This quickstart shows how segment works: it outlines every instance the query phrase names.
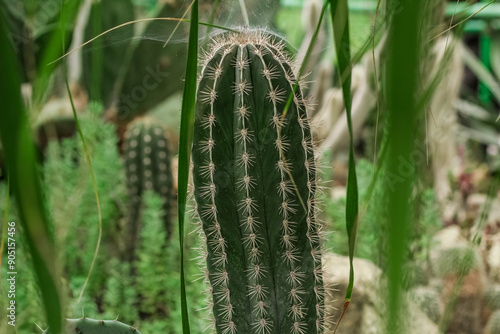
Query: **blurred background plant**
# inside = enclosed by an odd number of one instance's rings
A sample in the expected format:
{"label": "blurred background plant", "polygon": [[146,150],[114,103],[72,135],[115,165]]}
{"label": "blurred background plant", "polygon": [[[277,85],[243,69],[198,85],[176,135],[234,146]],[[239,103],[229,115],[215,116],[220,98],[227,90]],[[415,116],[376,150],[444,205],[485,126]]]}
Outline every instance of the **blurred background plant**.
{"label": "blurred background plant", "polygon": [[[61,1],[1,0],[2,19],[20,67],[21,91],[31,133],[36,144],[44,198],[59,264],[61,293],[66,317],[117,318],[146,332],[181,333],[181,325],[178,231],[174,205],[156,188],[141,192],[138,204],[131,195],[130,159],[145,153],[126,151],[125,132],[131,122],[146,115],[166,131],[171,153],[171,193],[176,193],[176,161],[182,93],[187,57],[188,24],[171,21],[144,21],[112,31],[66,57],[67,70],[55,59],[101,33],[128,21],[156,17],[182,18],[189,7],[187,1],[81,0],[66,1],[62,12]],[[352,111],[359,190],[360,210],[355,263],[358,277],[355,287],[354,299],[338,333],[368,333],[370,328],[383,328],[384,317],[376,314],[386,291],[374,283],[387,272],[390,259],[390,187],[404,179],[411,188],[407,209],[410,214],[402,258],[401,298],[409,301],[406,307],[419,319],[424,319],[428,333],[493,333],[498,326],[497,287],[500,282],[500,203],[497,186],[500,146],[498,111],[500,104],[500,4],[483,1],[428,1],[424,7],[426,14],[420,35],[422,44],[416,93],[420,106],[416,118],[409,120],[415,129],[410,158],[398,162],[402,172],[393,176],[387,164],[390,126],[385,69],[391,50],[389,27],[390,0],[383,1],[376,17],[377,0],[350,0],[349,4],[352,63]],[[331,22],[325,19],[319,28],[317,39],[305,68],[310,82],[307,92],[316,105],[310,111],[324,169],[323,218],[326,232],[325,249],[338,255],[325,257],[326,275],[337,283],[336,306],[341,309],[348,278],[338,271],[349,272],[344,265],[349,250],[345,226],[348,132],[341,85],[343,77],[336,69]],[[323,0],[239,1],[200,0],[200,20],[231,28],[249,23],[251,27],[262,26],[285,37],[288,48],[299,64],[304,58],[319,21]],[[17,235],[17,295],[18,313],[16,333],[32,333],[46,327],[43,300],[30,264],[29,240],[21,228]],[[194,279],[199,272],[196,262],[188,261],[186,269],[191,328],[194,334],[206,329],[204,284]],[[13,143],[3,137],[0,143],[0,218],[9,210],[8,220],[19,221],[21,213],[14,201],[7,209],[7,165],[4,150]],[[98,236],[99,214],[86,152],[77,134],[78,126],[84,135],[100,200],[102,223],[101,249],[81,301],[77,301],[92,262]],[[198,240],[191,233],[194,225],[188,224],[185,233],[188,258],[194,258]],[[137,220],[136,247],[133,255],[126,253],[131,220]],[[200,47],[204,47],[217,27],[200,27]],[[80,123],[76,124],[65,84],[66,77]],[[5,249],[0,276],[6,276]],[[2,279],[0,293],[6,297],[6,281]],[[165,216],[170,215],[172,230],[166,229]],[[1,321],[0,333],[13,329]],[[8,299],[1,297],[0,308],[5,311]],[[338,321],[338,312],[330,318]]]}

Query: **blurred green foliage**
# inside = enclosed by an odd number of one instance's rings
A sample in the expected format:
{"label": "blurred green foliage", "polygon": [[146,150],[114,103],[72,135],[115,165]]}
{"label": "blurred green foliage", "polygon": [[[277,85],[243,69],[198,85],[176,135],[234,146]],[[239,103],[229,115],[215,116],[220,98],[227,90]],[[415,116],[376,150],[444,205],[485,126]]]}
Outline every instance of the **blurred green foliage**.
{"label": "blurred green foliage", "polygon": [[[361,201],[360,219],[357,237],[358,241],[355,256],[369,260],[382,267],[385,261],[384,246],[387,240],[387,205],[384,201],[383,182],[386,180],[382,172],[375,182],[373,190],[365,207],[362,202],[366,199],[375,170],[374,165],[366,159],[362,159],[357,162],[357,171],[359,183],[359,193]],[[423,262],[428,260],[430,244],[433,234],[439,230],[441,223],[438,206],[433,189],[427,187],[416,198],[414,211],[420,213],[415,218],[412,225],[411,242],[407,247],[408,260]],[[347,236],[343,233],[345,222],[345,197],[341,196],[334,199],[327,195],[324,199],[325,203],[325,219],[330,231],[325,247],[343,255],[347,255]]]}
{"label": "blurred green foliage", "polygon": [[[48,144],[43,167],[43,182],[49,211],[52,215],[59,250],[60,262],[64,264],[64,278],[61,282],[65,288],[68,305],[67,317],[79,317],[83,314],[100,319],[115,319],[118,315],[120,320],[139,328],[144,332],[180,333],[181,323],[179,281],[180,256],[177,241],[177,231],[171,240],[167,241],[165,228],[162,219],[163,201],[157,194],[150,192],[143,197],[142,225],[137,256],[132,263],[121,260],[125,246],[123,242],[123,229],[129,204],[125,184],[124,164],[118,150],[118,139],[114,125],[102,121],[102,105],[94,103],[80,120],[96,175],[103,220],[103,236],[101,248],[94,270],[81,303],[77,304],[78,297],[88,272],[96,245],[98,230],[98,220],[95,198],[88,166],[85,161],[82,143],[77,136],[60,141],[54,140]],[[35,323],[45,328],[42,310],[36,285],[30,269],[30,262],[20,231],[18,241],[19,251],[16,301],[20,311],[18,315],[18,333],[33,333],[36,329]],[[203,319],[203,301],[196,297],[190,305],[191,311],[194,316],[193,330],[200,333],[207,325]],[[188,286],[190,294],[197,297],[204,288],[202,281],[196,281]],[[200,268],[190,260],[187,267],[188,278],[198,273]],[[189,248],[198,241],[189,236],[185,242]],[[5,196],[6,188],[4,183],[0,183],[1,199]],[[0,201],[0,215],[4,213],[4,201]],[[1,284],[2,292],[7,286],[4,279]],[[17,222],[15,211],[9,217]],[[2,298],[1,307],[8,301]],[[189,224],[188,230],[195,228],[193,224]],[[0,332],[5,333],[3,326],[2,322]]]}

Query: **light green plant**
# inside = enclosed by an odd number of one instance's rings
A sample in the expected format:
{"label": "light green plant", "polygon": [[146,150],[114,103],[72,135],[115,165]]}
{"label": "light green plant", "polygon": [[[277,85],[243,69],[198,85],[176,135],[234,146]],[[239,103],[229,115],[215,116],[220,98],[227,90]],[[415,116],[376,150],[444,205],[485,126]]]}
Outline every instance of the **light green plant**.
{"label": "light green plant", "polygon": [[[137,303],[137,291],[134,285],[134,279],[131,275],[131,267],[129,262],[120,262],[117,258],[109,260],[109,269],[107,272],[107,279],[104,287],[105,291],[103,297],[102,307],[104,312],[102,316],[108,318],[114,318],[118,314],[123,321],[135,324],[139,318],[139,309],[136,307]],[[86,314],[95,314],[86,309]]]}
{"label": "light green plant", "polygon": [[439,276],[456,275],[467,275],[471,269],[477,267],[477,261],[474,249],[467,247],[453,247],[441,251],[437,258],[436,264],[434,268]]}
{"label": "light green plant", "polygon": [[417,213],[414,224],[412,228],[413,231],[412,236],[413,243],[411,247],[413,259],[423,261],[428,263],[429,259],[430,251],[432,244],[432,239],[434,235],[442,226],[442,220],[440,216],[439,208],[436,195],[433,189],[426,189],[417,197],[416,206],[414,209]]}
{"label": "light green plant", "polygon": [[419,287],[411,290],[413,300],[415,301],[420,310],[426,314],[434,323],[438,323],[442,315],[443,311],[443,306],[440,301],[440,297],[439,293],[432,288],[428,287]]}
{"label": "light green plant", "polygon": [[[357,246],[355,255],[358,257],[368,259],[377,264],[379,263],[381,249],[380,242],[382,240],[383,230],[381,224],[377,224],[377,219],[384,208],[378,202],[382,198],[377,196],[380,192],[379,182],[377,182],[372,199],[361,215],[359,224],[358,237],[359,242]],[[343,196],[333,199],[326,193],[324,213],[324,218],[330,225],[329,230],[334,232],[329,237],[326,246],[339,254],[348,255],[347,236],[341,232],[344,228],[345,222],[345,212],[346,198]],[[360,159],[357,164],[357,172],[359,183],[359,192],[360,198],[365,198],[370,181],[373,176],[374,170],[374,165],[365,159]]]}
{"label": "light green plant", "polygon": [[[16,328],[18,333],[33,333],[38,330],[35,323],[46,326],[46,322],[40,318],[40,314],[43,314],[43,306],[36,284],[36,280],[30,264],[31,260],[21,228],[16,228],[17,232],[15,236],[16,244],[16,273],[17,271],[16,280],[15,298],[16,306]],[[0,270],[0,276],[2,280],[0,287],[0,292],[4,297],[0,298],[0,307],[5,311],[9,306],[9,281],[5,280],[8,278],[7,253],[6,251]],[[8,318],[0,322],[0,332],[8,333],[13,327],[7,324]],[[11,215],[9,221],[19,222],[17,216]],[[6,311],[1,314],[6,317]],[[4,192],[5,188],[0,190]],[[3,208],[0,208],[1,213]]]}
{"label": "light green plant", "polygon": [[[44,165],[44,184],[50,210],[58,235],[59,247],[64,250],[61,254],[61,260],[65,265],[70,278],[70,285],[83,284],[79,277],[86,277],[91,264],[98,237],[98,227],[99,219],[96,207],[96,201],[88,166],[84,159],[84,150],[78,137],[64,139],[61,144],[55,141],[49,143],[46,161]],[[105,122],[101,119],[102,107],[97,104],[92,104],[85,116],[81,117],[80,124],[87,141],[87,147],[93,162],[93,168],[96,175],[97,188],[101,197],[100,202],[102,218],[103,238],[107,255],[113,257],[119,254],[118,250],[120,246],[118,221],[125,214],[126,194],[124,182],[124,170],[117,147],[118,139],[113,125]],[[106,279],[106,258],[99,256],[96,263],[96,270],[89,281],[90,296],[100,294],[101,287]]]}
{"label": "light green plant", "polygon": [[[207,279],[210,283],[213,300],[212,308],[217,333],[323,333],[324,295],[321,264],[320,226],[315,217],[316,169],[305,101],[289,60],[283,50],[283,43],[261,31],[246,31],[218,36],[205,57],[199,89],[193,146],[193,168],[194,194],[207,246]],[[285,113],[285,106],[290,95],[290,105]]]}
{"label": "light green plant", "polygon": [[[181,332],[181,322],[180,303],[178,287],[179,283],[179,251],[178,246],[174,241],[178,230],[174,230],[173,239],[167,240],[163,220],[163,201],[160,195],[150,190],[145,192],[141,198],[142,206],[140,221],[142,227],[139,234],[135,260],[131,262],[125,261],[120,261],[115,257],[108,262],[107,278],[100,308],[104,312],[98,316],[104,318],[114,318],[118,313],[121,320],[141,328],[144,333],[157,332],[176,334]],[[207,322],[202,319],[202,304],[200,298],[192,300],[190,304],[190,312],[197,317],[192,323],[192,327],[195,332],[200,332],[207,327]],[[194,281],[189,286],[189,292],[198,295],[204,287],[202,281]],[[91,301],[85,301],[85,313],[92,315],[98,311],[88,307],[96,304]],[[192,261],[187,267],[187,273],[191,275],[198,270],[197,265]],[[193,236],[186,241],[188,246],[195,243]],[[77,309],[73,309],[71,314],[76,314]]]}
{"label": "light green plant", "polygon": [[151,315],[155,315],[160,312],[168,313],[167,306],[167,294],[169,289],[166,283],[168,277],[167,273],[174,264],[172,260],[172,253],[167,252],[166,232],[162,223],[163,205],[163,200],[157,196],[150,190],[143,193],[143,200],[146,206],[141,219],[145,227],[140,231],[140,241],[138,251],[138,257],[135,266],[137,274],[136,279],[136,291],[141,295],[140,304],[140,311]]}

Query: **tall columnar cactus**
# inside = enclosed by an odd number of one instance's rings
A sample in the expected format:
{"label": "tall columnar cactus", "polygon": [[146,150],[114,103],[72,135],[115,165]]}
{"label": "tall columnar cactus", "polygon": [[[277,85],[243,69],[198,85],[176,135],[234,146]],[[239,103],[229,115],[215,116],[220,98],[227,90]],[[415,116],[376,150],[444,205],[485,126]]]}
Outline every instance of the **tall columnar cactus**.
{"label": "tall columnar cactus", "polygon": [[206,56],[199,85],[193,148],[193,175],[196,210],[200,218],[206,245],[207,278],[211,287],[213,312],[217,333],[276,333],[323,333],[324,295],[321,263],[320,226],[315,217],[316,168],[305,102],[298,84],[288,109],[284,114],[286,103],[296,82],[291,63],[284,50],[284,45],[272,36],[258,30],[222,35],[216,38]]}
{"label": "tall columnar cactus", "polygon": [[[115,320],[97,320],[83,317],[78,319],[66,319],[66,322],[63,334],[72,334],[76,333],[89,334],[142,334],[135,328]],[[50,330],[48,329],[42,333],[45,334],[50,334]]]}
{"label": "tall columnar cactus", "polygon": [[136,237],[139,232],[139,221],[143,195],[146,190],[152,190],[159,194],[164,201],[164,212],[165,214],[163,218],[168,237],[172,236],[172,224],[171,220],[172,206],[174,201],[173,186],[173,178],[171,168],[171,157],[167,135],[165,130],[162,126],[155,124],[154,119],[143,117],[136,120],[129,125],[125,136],[124,151],[127,179],[127,184],[132,204],[130,208],[128,228],[129,230],[129,251],[133,252],[136,242]]}

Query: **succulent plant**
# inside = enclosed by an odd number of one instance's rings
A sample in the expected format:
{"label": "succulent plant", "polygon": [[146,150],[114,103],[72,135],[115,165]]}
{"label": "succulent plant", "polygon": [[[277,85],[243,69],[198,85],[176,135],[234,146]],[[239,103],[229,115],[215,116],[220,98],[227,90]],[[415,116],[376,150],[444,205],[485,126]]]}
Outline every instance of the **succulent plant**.
{"label": "succulent plant", "polygon": [[429,279],[426,271],[421,264],[415,263],[408,263],[404,268],[403,285],[406,289],[410,289],[419,286],[425,286],[429,283]]}
{"label": "succulent plant", "polygon": [[490,334],[500,334],[500,310],[498,310],[491,314],[487,324],[485,333]]}
{"label": "succulent plant", "polygon": [[[64,330],[61,334],[72,334],[76,333],[95,334],[142,334],[135,328],[118,321],[114,320],[97,320],[83,317],[78,319],[66,319]],[[43,334],[50,334],[50,330],[48,329],[43,332]]]}
{"label": "succulent plant", "polygon": [[142,198],[145,191],[152,190],[160,195],[164,202],[164,215],[163,219],[168,239],[172,234],[172,223],[171,218],[173,202],[174,202],[173,179],[171,168],[171,154],[169,148],[169,144],[166,132],[164,128],[156,123],[152,118],[142,117],[137,119],[129,125],[125,136],[124,151],[127,179],[127,184],[131,201],[129,217],[128,230],[129,240],[127,241],[129,248],[127,252],[131,257],[135,248],[137,235],[139,235],[140,221],[140,214],[142,206]]}
{"label": "succulent plant", "polygon": [[411,290],[413,299],[416,303],[421,311],[425,313],[434,323],[439,323],[442,315],[444,306],[441,301],[439,293],[432,288],[428,287],[420,286]]}
{"label": "succulent plant", "polygon": [[464,247],[455,247],[451,248],[444,249],[439,253],[435,264],[434,265],[434,269],[439,276],[455,275],[460,274],[468,274],[470,270],[471,270],[477,267],[477,260],[475,257],[474,251],[472,249]]}
{"label": "succulent plant", "polygon": [[[322,275],[320,237],[321,225],[315,217],[316,167],[305,101],[288,57],[284,50],[284,43],[274,36],[258,30],[245,30],[238,33],[223,34],[215,38],[205,57],[199,85],[192,156],[193,166],[194,198],[206,247],[207,280],[210,284],[213,313],[217,334],[242,333],[285,333],[289,334],[324,333],[324,291]],[[285,113],[288,96],[292,96],[289,107]]]}
{"label": "succulent plant", "polygon": [[500,286],[499,284],[495,284],[487,289],[485,292],[484,297],[486,303],[490,309],[495,310],[500,310]]}

